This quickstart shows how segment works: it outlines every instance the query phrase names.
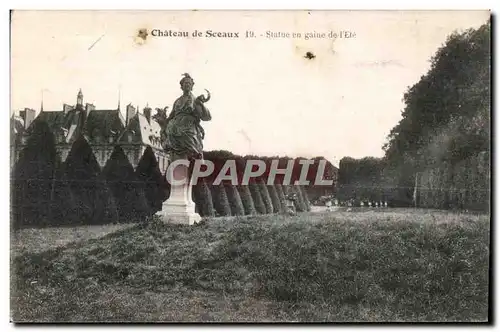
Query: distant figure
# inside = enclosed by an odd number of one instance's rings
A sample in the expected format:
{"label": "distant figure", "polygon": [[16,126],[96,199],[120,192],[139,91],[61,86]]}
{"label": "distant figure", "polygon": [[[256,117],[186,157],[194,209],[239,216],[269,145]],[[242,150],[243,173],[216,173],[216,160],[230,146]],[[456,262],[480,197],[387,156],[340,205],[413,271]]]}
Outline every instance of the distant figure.
{"label": "distant figure", "polygon": [[384,207],[388,207],[388,204],[386,200],[384,203]]}
{"label": "distant figure", "polygon": [[364,207],[364,203],[362,200],[360,203],[360,207]]}
{"label": "distant figure", "polygon": [[332,209],[332,202],[329,200],[328,199],[325,203],[325,205],[327,209],[327,211],[331,211]]}
{"label": "distant figure", "polygon": [[290,193],[292,194],[289,194],[285,197],[286,199],[287,213],[290,215],[295,215],[296,213],[296,208],[295,203],[297,199],[297,195],[294,193]]}
{"label": "distant figure", "polygon": [[372,208],[370,207],[372,207],[372,202],[370,201],[368,201],[368,207]]}

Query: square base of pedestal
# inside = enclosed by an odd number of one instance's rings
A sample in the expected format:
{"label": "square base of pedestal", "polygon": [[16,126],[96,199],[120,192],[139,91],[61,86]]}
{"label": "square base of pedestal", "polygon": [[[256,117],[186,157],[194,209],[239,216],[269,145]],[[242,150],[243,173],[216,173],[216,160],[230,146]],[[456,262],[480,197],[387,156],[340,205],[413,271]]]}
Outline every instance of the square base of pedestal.
{"label": "square base of pedestal", "polygon": [[198,213],[194,212],[195,208],[194,204],[176,203],[166,201],[162,206],[162,210],[157,212],[156,215],[159,216],[162,221],[166,223],[178,224],[193,225],[201,221],[201,217]]}

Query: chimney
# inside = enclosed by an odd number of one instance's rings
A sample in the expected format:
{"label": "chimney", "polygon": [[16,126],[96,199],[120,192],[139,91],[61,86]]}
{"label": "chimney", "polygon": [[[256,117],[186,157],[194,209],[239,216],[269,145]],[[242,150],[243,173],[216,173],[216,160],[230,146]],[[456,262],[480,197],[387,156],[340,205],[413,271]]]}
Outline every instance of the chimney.
{"label": "chimney", "polygon": [[24,122],[25,128],[26,129],[28,128],[35,118],[35,110],[28,108],[23,109],[25,110],[20,111],[20,115]]}
{"label": "chimney", "polygon": [[143,113],[147,120],[150,125],[151,123],[151,108],[149,106],[145,106],[147,107],[143,109]]}
{"label": "chimney", "polygon": [[136,109],[130,104],[126,106],[126,126],[128,126],[130,122],[130,120],[134,117],[136,113]]}

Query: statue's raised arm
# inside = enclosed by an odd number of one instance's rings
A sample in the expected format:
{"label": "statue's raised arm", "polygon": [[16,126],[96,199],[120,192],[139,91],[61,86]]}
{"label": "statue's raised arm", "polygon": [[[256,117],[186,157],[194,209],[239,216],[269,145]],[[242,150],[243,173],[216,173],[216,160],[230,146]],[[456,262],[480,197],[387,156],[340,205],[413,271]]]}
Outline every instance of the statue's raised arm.
{"label": "statue's raised arm", "polygon": [[209,101],[211,97],[211,96],[210,92],[206,89],[205,90],[207,93],[207,97],[206,97],[202,94],[196,98],[195,103],[195,110],[198,117],[203,121],[210,121],[211,119],[211,115],[208,109],[205,105],[205,103]]}
{"label": "statue's raised arm", "polygon": [[194,81],[189,74],[185,74],[180,83],[183,93],[174,103],[173,108],[168,119],[165,131],[165,150],[178,156],[190,158],[202,158],[204,131],[200,124],[201,121],[211,121],[211,116],[210,112],[204,104],[210,100],[210,94],[207,89],[207,97],[201,95],[195,98],[192,92]]}

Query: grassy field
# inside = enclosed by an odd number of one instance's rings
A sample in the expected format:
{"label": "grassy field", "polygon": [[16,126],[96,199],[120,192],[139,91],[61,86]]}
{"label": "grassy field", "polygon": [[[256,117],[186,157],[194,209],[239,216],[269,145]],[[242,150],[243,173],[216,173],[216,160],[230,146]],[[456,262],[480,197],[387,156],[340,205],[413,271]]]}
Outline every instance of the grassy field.
{"label": "grassy field", "polygon": [[189,227],[163,224],[155,222],[122,230],[99,239],[92,239],[43,252],[26,252],[13,258],[11,306],[14,321],[86,322],[91,321],[127,322],[131,321],[240,322],[280,322],[467,321],[487,321],[488,314],[489,216],[419,210],[368,210],[360,212],[306,213],[291,217],[274,215],[208,220],[205,224]]}
{"label": "grassy field", "polygon": [[72,243],[100,237],[132,226],[134,224],[113,224],[109,225],[97,225],[85,226],[63,227],[35,228],[21,229],[11,233],[11,255],[15,256],[28,253],[38,253],[66,245]]}

